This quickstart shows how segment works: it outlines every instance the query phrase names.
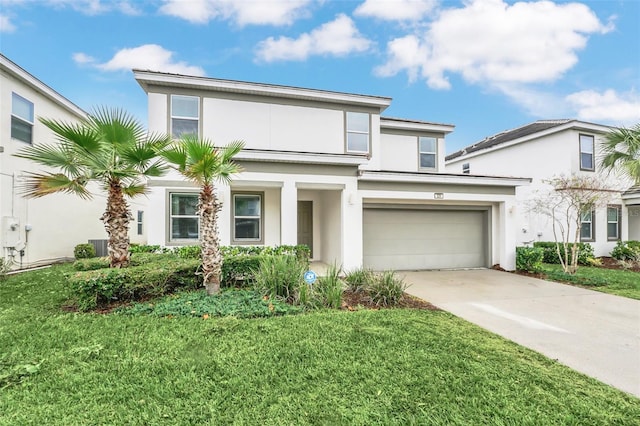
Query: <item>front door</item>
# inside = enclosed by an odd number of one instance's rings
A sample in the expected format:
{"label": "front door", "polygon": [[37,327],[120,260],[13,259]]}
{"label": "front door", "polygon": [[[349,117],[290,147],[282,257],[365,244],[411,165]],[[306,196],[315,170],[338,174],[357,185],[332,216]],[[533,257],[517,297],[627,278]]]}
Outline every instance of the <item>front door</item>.
{"label": "front door", "polygon": [[298,201],[297,206],[298,206],[297,213],[297,222],[298,230],[297,243],[300,245],[307,245],[311,251],[311,258],[313,258],[313,201]]}

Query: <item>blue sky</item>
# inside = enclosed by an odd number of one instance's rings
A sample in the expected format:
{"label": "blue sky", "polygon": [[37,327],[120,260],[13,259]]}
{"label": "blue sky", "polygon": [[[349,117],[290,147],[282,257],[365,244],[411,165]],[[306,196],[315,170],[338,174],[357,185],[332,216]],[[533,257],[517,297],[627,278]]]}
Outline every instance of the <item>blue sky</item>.
{"label": "blue sky", "polygon": [[540,119],[573,118],[609,125],[629,125],[640,122],[640,0],[555,1],[451,0],[366,0],[359,1],[291,0],[0,0],[0,52],[84,109],[105,105],[125,108],[146,122],[146,95],[131,76],[133,68],[393,97],[393,102],[383,115],[457,125],[447,140],[448,153],[496,133]]}

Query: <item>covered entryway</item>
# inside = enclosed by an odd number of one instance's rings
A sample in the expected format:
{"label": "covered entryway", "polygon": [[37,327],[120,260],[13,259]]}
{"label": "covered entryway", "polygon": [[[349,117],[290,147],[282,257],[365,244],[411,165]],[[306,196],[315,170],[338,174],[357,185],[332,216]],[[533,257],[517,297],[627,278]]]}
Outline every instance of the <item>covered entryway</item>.
{"label": "covered entryway", "polygon": [[363,266],[377,270],[391,269],[397,270],[445,269],[487,267],[488,234],[488,210],[465,210],[453,209],[449,210],[419,209],[365,208],[363,212]]}

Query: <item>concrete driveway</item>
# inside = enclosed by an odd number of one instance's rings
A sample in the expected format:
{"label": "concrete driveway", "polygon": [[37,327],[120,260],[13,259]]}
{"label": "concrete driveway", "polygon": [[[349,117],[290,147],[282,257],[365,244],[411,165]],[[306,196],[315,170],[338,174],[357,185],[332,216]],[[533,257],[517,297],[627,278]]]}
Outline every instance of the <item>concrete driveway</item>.
{"label": "concrete driveway", "polygon": [[462,318],[504,337],[541,353],[574,369],[640,398],[640,301],[611,295],[566,285],[493,270],[469,270],[465,271],[436,271],[402,272],[410,286],[406,291]]}

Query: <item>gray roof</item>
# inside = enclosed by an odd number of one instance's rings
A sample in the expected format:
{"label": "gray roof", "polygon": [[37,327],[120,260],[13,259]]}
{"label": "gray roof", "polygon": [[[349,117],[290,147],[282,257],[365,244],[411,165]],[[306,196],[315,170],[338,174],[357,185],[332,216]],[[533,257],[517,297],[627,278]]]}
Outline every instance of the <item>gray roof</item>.
{"label": "gray roof", "polygon": [[510,130],[505,131],[486,138],[463,149],[446,156],[446,160],[451,160],[466,154],[482,150],[533,134],[566,124],[575,120],[567,119],[560,119],[558,120],[541,120]]}

